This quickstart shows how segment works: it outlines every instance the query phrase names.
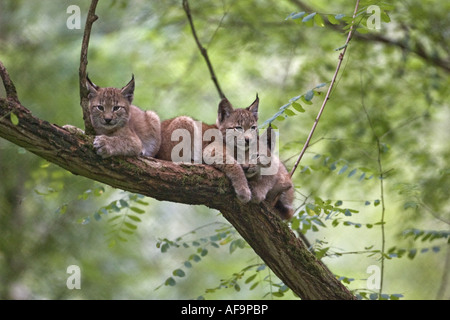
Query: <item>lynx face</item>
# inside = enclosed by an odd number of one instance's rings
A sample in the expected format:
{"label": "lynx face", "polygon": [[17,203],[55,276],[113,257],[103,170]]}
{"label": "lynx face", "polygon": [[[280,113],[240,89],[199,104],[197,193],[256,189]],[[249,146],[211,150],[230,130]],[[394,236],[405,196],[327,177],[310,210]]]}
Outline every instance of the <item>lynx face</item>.
{"label": "lynx face", "polygon": [[219,108],[217,121],[217,125],[222,135],[227,146],[233,146],[244,149],[247,151],[253,143],[256,148],[258,135],[258,127],[257,123],[258,117],[258,109],[259,99],[257,98],[248,108],[242,109],[234,109],[228,100],[223,99],[219,105]]}
{"label": "lynx face", "polygon": [[133,98],[134,84],[134,78],[126,86],[121,89],[113,88],[100,88],[94,84],[88,79],[87,85],[89,90],[89,96],[88,94],[91,117],[91,122],[97,134],[110,134],[119,129],[127,125],[129,118],[129,110]]}

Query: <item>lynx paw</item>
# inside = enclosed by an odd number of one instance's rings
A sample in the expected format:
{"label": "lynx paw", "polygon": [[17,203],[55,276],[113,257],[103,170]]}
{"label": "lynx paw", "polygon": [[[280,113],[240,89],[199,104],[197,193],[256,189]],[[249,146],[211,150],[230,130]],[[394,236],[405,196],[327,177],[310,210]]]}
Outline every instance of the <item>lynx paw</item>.
{"label": "lynx paw", "polygon": [[113,155],[113,151],[109,145],[108,142],[109,142],[107,137],[102,135],[100,136],[96,136],[94,140],[93,145],[96,150],[97,154],[101,156],[103,158],[111,157]]}
{"label": "lynx paw", "polygon": [[251,191],[247,188],[241,188],[243,189],[236,190],[236,193],[239,201],[245,204],[246,203],[248,203],[251,199]]}
{"label": "lynx paw", "polygon": [[256,203],[258,204],[265,200],[265,196],[257,193],[253,191],[251,201],[252,203]]}

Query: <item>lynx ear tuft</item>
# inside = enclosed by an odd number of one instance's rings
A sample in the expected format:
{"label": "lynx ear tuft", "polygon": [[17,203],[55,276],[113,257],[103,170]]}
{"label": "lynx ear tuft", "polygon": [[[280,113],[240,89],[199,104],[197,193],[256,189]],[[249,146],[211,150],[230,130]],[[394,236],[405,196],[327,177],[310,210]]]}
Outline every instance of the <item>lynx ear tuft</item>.
{"label": "lynx ear tuft", "polygon": [[218,124],[222,123],[225,119],[229,117],[229,115],[233,112],[233,108],[230,102],[225,98],[223,98],[219,104],[218,111],[218,115],[217,122]]}
{"label": "lynx ear tuft", "polygon": [[98,90],[100,87],[96,85],[89,79],[88,74],[86,77],[86,86],[89,92],[89,93],[88,97],[90,98],[96,95]]}
{"label": "lynx ear tuft", "polygon": [[131,103],[134,97],[134,91],[135,87],[134,74],[132,74],[132,78],[128,84],[121,89],[121,92],[124,97]]}
{"label": "lynx ear tuft", "polygon": [[257,93],[255,101],[246,109],[249,110],[253,114],[257,121],[258,117],[258,113],[259,99],[258,95]]}

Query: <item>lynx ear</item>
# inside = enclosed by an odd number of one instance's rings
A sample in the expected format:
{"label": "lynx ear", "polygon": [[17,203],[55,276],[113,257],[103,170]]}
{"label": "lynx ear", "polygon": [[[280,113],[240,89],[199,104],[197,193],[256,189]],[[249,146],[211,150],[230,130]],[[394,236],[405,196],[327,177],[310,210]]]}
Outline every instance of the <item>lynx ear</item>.
{"label": "lynx ear", "polygon": [[134,74],[132,74],[132,78],[128,84],[121,89],[121,92],[124,97],[131,103],[134,97],[134,91],[135,87]]}
{"label": "lynx ear", "polygon": [[257,93],[255,101],[246,109],[249,110],[253,114],[256,120],[258,120],[258,114],[259,98]]}
{"label": "lynx ear", "polygon": [[217,124],[218,124],[222,123],[225,119],[229,117],[229,115],[233,112],[233,108],[230,102],[225,98],[223,98],[219,104],[218,109],[218,113]]}
{"label": "lynx ear", "polygon": [[86,76],[86,86],[89,92],[88,98],[90,98],[96,95],[99,88],[100,87],[96,85],[88,78],[90,77]]}

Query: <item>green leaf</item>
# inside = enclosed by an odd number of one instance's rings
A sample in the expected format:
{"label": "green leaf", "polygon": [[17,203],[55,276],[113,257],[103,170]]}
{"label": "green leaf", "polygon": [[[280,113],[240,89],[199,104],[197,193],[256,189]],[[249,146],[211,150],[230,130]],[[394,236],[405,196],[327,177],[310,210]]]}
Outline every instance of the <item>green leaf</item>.
{"label": "green leaf", "polygon": [[357,169],[353,169],[348,175],[348,177],[350,177],[354,175],[357,171]]}
{"label": "green leaf", "polygon": [[128,218],[132,220],[137,222],[141,222],[142,221],[139,217],[132,215],[127,215]]}
{"label": "green leaf", "polygon": [[291,111],[293,110],[287,109],[286,108],[285,113],[287,116],[295,116],[296,115],[295,112]]}
{"label": "green leaf", "polygon": [[174,286],[176,285],[176,281],[171,277],[170,277],[165,281],[165,285],[168,286]]}
{"label": "green leaf", "polygon": [[369,33],[370,30],[368,28],[364,27],[360,27],[355,30],[361,34],[365,34]]}
{"label": "green leaf", "polygon": [[381,18],[384,22],[389,23],[391,20],[389,16],[386,12],[382,11],[384,12],[381,12]]}
{"label": "green leaf", "polygon": [[339,21],[332,15],[328,15],[327,17],[329,22],[334,25],[340,24],[339,23]]}
{"label": "green leaf", "polygon": [[313,13],[312,13],[303,18],[302,21],[304,23],[309,21],[315,17],[316,16],[316,12],[315,12]]}
{"label": "green leaf", "polygon": [[247,284],[254,280],[257,275],[256,273],[246,279],[245,282]]}
{"label": "green leaf", "polygon": [[137,207],[130,207],[130,211],[131,210],[139,214],[144,214],[145,212],[145,210],[143,210]]}
{"label": "green leaf", "polygon": [[203,248],[203,250],[202,248],[200,252],[199,252],[202,257],[206,256],[208,254],[208,250]]}
{"label": "green leaf", "polygon": [[417,249],[410,249],[408,254],[408,258],[411,259],[412,259],[416,256],[417,252]]}
{"label": "green leaf", "polygon": [[172,274],[175,276],[179,277],[183,277],[185,276],[185,272],[181,269],[177,269],[175,270],[174,270]]}
{"label": "green leaf", "polygon": [[244,248],[245,246],[245,241],[242,239],[235,239],[237,240],[233,240],[230,244],[230,254],[234,252],[237,248]]}
{"label": "green leaf", "polygon": [[189,260],[194,260],[192,261],[197,262],[201,261],[201,257],[196,254],[192,254],[189,258]]}
{"label": "green leaf", "polygon": [[297,12],[299,13],[291,14],[289,17],[288,15],[288,19],[290,17],[292,19],[298,19],[303,17],[306,13],[307,12]]}
{"label": "green leaf", "polygon": [[124,225],[130,229],[132,230],[136,230],[137,228],[137,226],[133,224],[128,222],[124,222]]}
{"label": "green leaf", "polygon": [[338,173],[339,175],[343,173],[348,169],[348,165],[346,163],[340,170]]}
{"label": "green leaf", "polygon": [[314,21],[316,25],[320,27],[324,27],[325,26],[324,21],[321,15],[320,14],[316,14],[314,17]]}
{"label": "green leaf", "polygon": [[294,102],[293,104],[292,102],[292,107],[297,111],[302,113],[305,112],[305,108],[304,110],[303,107],[298,103]]}
{"label": "green leaf", "polygon": [[10,114],[10,119],[12,124],[16,126],[19,124],[19,120],[17,116],[17,115],[12,112]]}
{"label": "green leaf", "polygon": [[304,97],[306,101],[310,101],[312,100],[314,96],[314,92],[313,90],[309,90],[305,95]]}
{"label": "green leaf", "polygon": [[56,211],[57,214],[64,214],[67,210],[68,206],[67,204],[63,204],[63,205],[59,207]]}

